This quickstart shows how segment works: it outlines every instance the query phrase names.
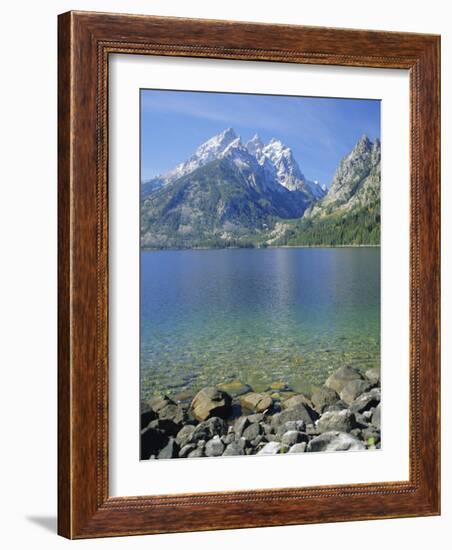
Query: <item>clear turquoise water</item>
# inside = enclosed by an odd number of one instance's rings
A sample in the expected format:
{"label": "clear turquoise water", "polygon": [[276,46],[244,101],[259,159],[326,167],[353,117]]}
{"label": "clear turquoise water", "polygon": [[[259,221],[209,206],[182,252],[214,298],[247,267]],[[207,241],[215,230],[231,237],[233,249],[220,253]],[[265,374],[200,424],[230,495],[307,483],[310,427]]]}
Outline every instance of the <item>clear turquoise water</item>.
{"label": "clear turquoise water", "polygon": [[249,384],[257,391],[265,390],[273,381],[284,381],[296,391],[308,391],[312,386],[322,384],[330,372],[346,363],[364,369],[380,364],[380,248],[283,248],[278,249],[239,249],[184,251],[157,251],[141,253],[141,385],[143,397],[160,392],[170,394],[236,379]]}

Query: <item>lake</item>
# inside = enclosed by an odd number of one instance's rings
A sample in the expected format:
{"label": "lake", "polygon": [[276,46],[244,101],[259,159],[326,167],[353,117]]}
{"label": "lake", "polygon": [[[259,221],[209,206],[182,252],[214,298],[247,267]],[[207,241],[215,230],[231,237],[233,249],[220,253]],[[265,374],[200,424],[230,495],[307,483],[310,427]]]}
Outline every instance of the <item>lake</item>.
{"label": "lake", "polygon": [[141,389],[143,399],[158,392],[174,394],[186,389],[194,391],[204,386],[237,379],[249,384],[257,391],[264,391],[272,382],[283,381],[296,391],[309,392],[312,387],[323,383],[329,374],[344,363],[365,370],[380,363],[380,248],[298,248],[150,251],[141,253]]}

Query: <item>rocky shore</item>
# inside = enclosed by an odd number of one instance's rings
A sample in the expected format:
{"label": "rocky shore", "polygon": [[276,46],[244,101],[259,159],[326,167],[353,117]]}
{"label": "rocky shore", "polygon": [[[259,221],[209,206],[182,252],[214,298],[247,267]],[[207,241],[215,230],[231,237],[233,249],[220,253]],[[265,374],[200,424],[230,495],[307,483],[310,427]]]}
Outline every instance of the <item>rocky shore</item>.
{"label": "rocky shore", "polygon": [[308,452],[362,450],[380,448],[380,371],[375,368],[368,370],[365,374],[350,366],[342,366],[331,374],[324,385],[314,390],[310,396],[294,392],[284,382],[276,382],[263,392],[255,392],[249,385],[236,381],[203,388],[194,397],[187,393],[174,396],[156,396],[141,405],[141,459],[191,458],[246,455],[269,455]]}

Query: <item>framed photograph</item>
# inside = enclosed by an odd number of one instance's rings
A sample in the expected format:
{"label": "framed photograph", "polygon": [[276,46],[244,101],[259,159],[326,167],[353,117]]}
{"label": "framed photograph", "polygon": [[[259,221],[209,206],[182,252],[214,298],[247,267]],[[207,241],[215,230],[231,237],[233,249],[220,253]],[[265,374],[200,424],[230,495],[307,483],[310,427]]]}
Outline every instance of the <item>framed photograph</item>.
{"label": "framed photograph", "polygon": [[59,16],[59,374],[59,511],[59,534],[69,538],[80,538],[432,515],[440,514],[440,367],[439,336],[440,210],[439,36],[83,12],[69,12]]}

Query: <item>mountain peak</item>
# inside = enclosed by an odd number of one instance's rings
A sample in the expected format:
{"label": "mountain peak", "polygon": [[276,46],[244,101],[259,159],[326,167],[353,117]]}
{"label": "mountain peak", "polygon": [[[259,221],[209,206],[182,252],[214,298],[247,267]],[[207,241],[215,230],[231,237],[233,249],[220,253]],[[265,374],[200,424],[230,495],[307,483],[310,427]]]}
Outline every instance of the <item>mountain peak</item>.
{"label": "mountain peak", "polygon": [[247,148],[250,154],[255,155],[261,152],[264,146],[264,145],[259,135],[256,133],[246,144],[246,148]]}

